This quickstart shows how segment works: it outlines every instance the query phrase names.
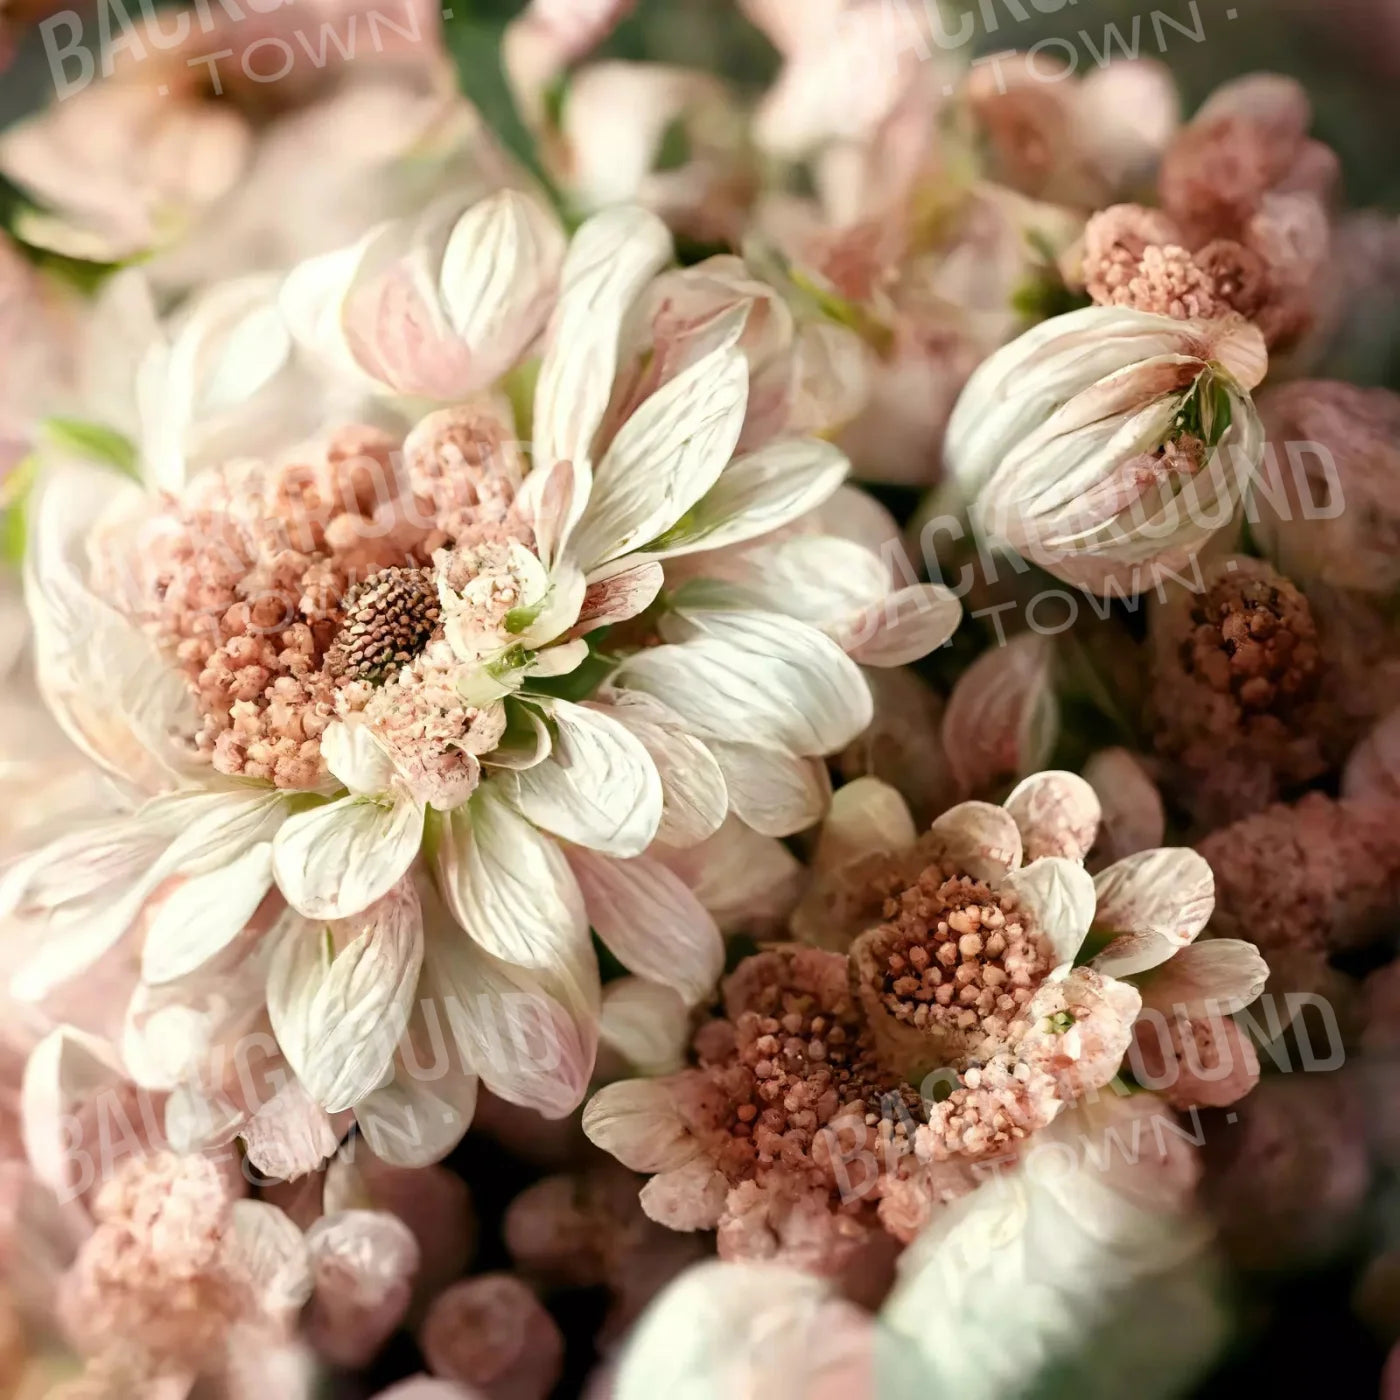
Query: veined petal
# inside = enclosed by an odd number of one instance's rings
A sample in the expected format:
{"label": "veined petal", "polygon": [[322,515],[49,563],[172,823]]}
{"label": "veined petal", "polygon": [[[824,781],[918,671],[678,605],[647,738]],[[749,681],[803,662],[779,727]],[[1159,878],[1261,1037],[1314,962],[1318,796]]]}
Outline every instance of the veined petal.
{"label": "veined petal", "polygon": [[672,528],[646,548],[655,557],[670,557],[726,547],[772,533],[821,505],[837,490],[849,470],[849,460],[836,446],[821,439],[807,438],[777,442],[730,462],[709,491]]}
{"label": "veined petal", "polygon": [[251,920],[273,885],[271,842],[261,842],[224,866],[178,882],[161,900],[146,929],[142,950],[142,979],[152,986],[176,980],[198,969],[226,949]]}
{"label": "veined petal", "polygon": [[871,603],[832,629],[832,634],[850,656],[863,666],[894,667],[908,664],[943,646],[957,629],[962,617],[961,602],[947,589],[937,584],[917,584],[893,591],[875,603]]}
{"label": "veined petal", "polygon": [[583,900],[565,857],[554,840],[538,830],[506,801],[495,780],[480,787],[469,804],[444,816],[437,848],[438,886],[454,918],[476,944],[492,956],[522,967],[576,967],[581,959],[591,958]]}
{"label": "veined petal", "polygon": [[644,694],[621,692],[609,706],[607,712],[634,735],[646,749],[659,776],[662,788],[662,813],[655,839],[674,847],[692,846],[718,831],[728,811],[728,792],[718,763],[711,751],[698,739],[686,732],[678,719],[661,704]]}
{"label": "veined petal", "polygon": [[662,221],[639,208],[619,207],[595,215],[577,230],[565,258],[559,299],[549,331],[549,340],[536,388],[533,432],[535,461],[544,469],[567,460],[573,467],[571,500],[553,546],[561,551],[585,506],[592,483],[592,446],[611,396],[624,317],[644,286],[672,255],[671,237]]}
{"label": "veined petal", "polygon": [[327,927],[290,920],[272,957],[268,979],[268,1007],[274,1030],[289,1063],[315,1099],[331,1113],[349,1108],[384,1082],[407,1022],[423,957],[422,911],[411,884],[406,882],[357,918]]}
{"label": "veined petal", "polygon": [[310,918],[342,918],[361,911],[386,894],[408,870],[421,844],[425,808],[404,796],[382,803],[352,795],[292,816],[281,826],[273,843],[274,870],[279,888],[293,907]]}
{"label": "veined petal", "polygon": [[685,883],[662,863],[644,856],[619,861],[578,847],[569,852],[569,860],[582,892],[589,920],[597,934],[623,965],[637,975],[677,990],[690,1006],[698,1003],[712,991],[724,967],[724,945],[715,921]]}
{"label": "veined petal", "polygon": [[1174,1015],[1197,1018],[1231,1014],[1251,1004],[1262,992],[1269,975],[1268,966],[1254,945],[1236,939],[1207,939],[1178,950],[1139,983],[1144,1006],[1155,1009],[1170,1017]]}
{"label": "veined petal", "polygon": [[251,1281],[261,1310],[274,1317],[288,1318],[303,1306],[312,1293],[313,1281],[309,1252],[303,1233],[283,1211],[267,1202],[256,1200],[238,1200],[232,1207],[231,1250]]}
{"label": "veined petal", "polygon": [[1005,875],[1000,883],[1002,888],[1012,891],[1032,913],[1037,927],[1052,948],[1055,967],[1073,963],[1094,920],[1095,892],[1093,879],[1078,861],[1047,855]]}
{"label": "veined petal", "polygon": [[503,775],[498,783],[522,814],[536,825],[574,843],[622,857],[638,855],[654,840],[661,818],[663,797],[660,777],[643,743],[602,708],[543,698],[538,702],[555,728],[551,754],[532,768]]}
{"label": "veined petal", "polygon": [[950,866],[979,879],[999,879],[1006,871],[1016,869],[1022,861],[1022,836],[1012,815],[1002,807],[977,801],[959,803],[937,818],[929,829]]}
{"label": "veined petal", "polygon": [[675,1072],[683,1068],[690,1031],[690,1019],[686,1003],[674,989],[634,976],[616,978],[604,987],[599,1028],[601,1041],[625,1060],[634,1070],[649,1077]]}
{"label": "veined petal", "polygon": [[822,819],[831,797],[830,777],[824,761],[797,757],[784,751],[750,744],[712,740],[709,745],[723,773],[731,808],[740,819],[763,836],[786,837],[814,826]]}
{"label": "veined petal", "polygon": [[597,1054],[597,966],[583,971],[592,981],[558,979],[545,972],[529,971],[495,959],[472,939],[453,938],[446,928],[428,941],[428,974],[451,1033],[466,1066],[496,1095],[552,1118],[564,1117],[578,1107],[586,1093]]}
{"label": "veined petal", "polygon": [[573,538],[573,546],[586,571],[636,549],[668,530],[716,483],[734,451],[742,428],[748,389],[748,361],[739,349],[724,345],[661,387],[625,421],[596,469],[592,491]]}
{"label": "veined petal", "polygon": [[593,1095],[583,1113],[582,1127],[589,1140],[634,1172],[653,1173],[681,1167],[699,1155],[701,1148],[679,1112],[675,1093],[667,1080],[628,1080],[605,1086]]}
{"label": "veined petal", "polygon": [[439,1078],[428,1079],[400,1064],[391,1082],[366,1096],[355,1107],[356,1124],[370,1149],[378,1159],[392,1166],[418,1169],[440,1161],[454,1149],[469,1128],[475,1112],[479,1083],[477,1076],[466,1072],[454,1061]]}
{"label": "veined petal", "polygon": [[511,367],[543,329],[564,257],[564,239],[557,222],[534,198],[507,188],[477,203],[456,222],[443,253],[438,285],[450,323],[472,352],[472,381],[477,386],[487,384]]}
{"label": "veined petal", "polygon": [[758,834],[732,814],[711,837],[688,849],[657,849],[656,854],[691,888],[725,933],[760,928],[782,929],[798,899],[804,876],[804,868],[781,841]]}
{"label": "veined petal", "polygon": [[342,308],[357,269],[377,230],[372,230],[353,245],[306,259],[292,269],[283,282],[278,299],[284,320],[301,348],[343,380],[368,388],[377,387],[376,381],[359,365],[345,338],[342,326]]}
{"label": "veined petal", "polygon": [[577,622],[572,630],[573,634],[580,635],[636,616],[646,610],[658,595],[664,582],[664,570],[658,560],[625,558],[601,567],[590,576]]}
{"label": "veined petal", "polygon": [[[1094,880],[1097,893],[1096,928],[1111,933],[1157,935],[1178,949],[1192,942],[1208,922],[1214,906],[1215,890],[1213,873],[1205,858],[1189,848],[1158,848],[1127,857],[1099,873]],[[1107,960],[1113,951],[1112,944],[1099,957]],[[1108,971],[1096,958],[1095,966]]]}
{"label": "veined petal", "polygon": [[335,721],[327,726],[321,738],[321,752],[329,771],[355,796],[378,798],[390,792],[395,774],[394,766],[388,753],[368,725],[356,717],[346,721]]}
{"label": "veined petal", "polygon": [[256,1111],[240,1131],[248,1161],[265,1177],[275,1181],[293,1181],[310,1174],[337,1150],[338,1140],[330,1115],[311,1096],[299,1080],[292,1079]]}
{"label": "veined petal", "polygon": [[753,742],[807,756],[818,756],[839,750],[869,725],[874,712],[870,692],[857,667],[834,642],[815,629],[774,614],[756,612],[704,613],[703,634],[683,643],[649,648],[625,660],[614,683],[650,693],[672,709],[702,738],[724,740],[741,736]]}
{"label": "veined petal", "polygon": [[1017,785],[1003,804],[1015,820],[1021,832],[1026,861],[1033,861],[1042,856],[1054,855],[1082,861],[1094,843],[1100,820],[1100,804],[1094,789],[1082,778],[1069,772],[1049,771],[1032,775]]}

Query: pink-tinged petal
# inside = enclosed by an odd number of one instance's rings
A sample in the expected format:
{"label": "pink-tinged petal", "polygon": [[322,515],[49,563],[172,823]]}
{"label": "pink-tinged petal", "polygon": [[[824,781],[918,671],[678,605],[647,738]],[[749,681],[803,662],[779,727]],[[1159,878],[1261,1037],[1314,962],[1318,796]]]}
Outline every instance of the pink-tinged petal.
{"label": "pink-tinged petal", "polygon": [[783,751],[751,744],[712,741],[709,747],[718,762],[723,775],[731,809],[746,824],[764,836],[787,837],[817,825],[826,811],[831,797],[830,775],[824,761],[799,758]]}
{"label": "pink-tinged petal", "polygon": [[979,801],[962,802],[939,816],[931,826],[929,835],[941,857],[959,871],[982,880],[995,879],[1020,866],[1022,858],[1022,837],[1014,817],[1003,807]]}
{"label": "pink-tinged petal", "polygon": [[545,1400],[559,1380],[563,1361],[563,1339],[551,1316],[525,1282],[509,1274],[489,1274],[459,1282],[438,1297],[419,1331],[420,1348],[434,1373],[471,1387],[488,1400]]}
{"label": "pink-tinged petal", "polygon": [[604,987],[599,1027],[601,1043],[624,1061],[631,1071],[650,1077],[678,1072],[683,1066],[690,1033],[689,1008],[679,994],[670,987],[630,976],[613,979]]}
{"label": "pink-tinged petal", "polygon": [[432,1012],[449,1030],[466,1068],[497,1096],[551,1118],[561,1118],[577,1107],[586,1095],[596,1055],[599,992],[596,965],[590,955],[587,965],[571,968],[522,969],[492,957],[453,926],[450,919],[440,913],[433,917],[428,945],[427,986],[431,988]]}
{"label": "pink-tinged petal", "polygon": [[591,1141],[635,1172],[655,1173],[683,1166],[702,1151],[680,1113],[671,1080],[629,1080],[602,1087],[590,1100],[583,1113],[583,1129]]}
{"label": "pink-tinged petal", "polygon": [[311,1295],[313,1284],[309,1252],[301,1230],[278,1208],[259,1200],[240,1200],[233,1204],[230,1261],[246,1279],[253,1292],[260,1313],[267,1319],[284,1322],[291,1320]]}
{"label": "pink-tinged petal", "polygon": [[896,590],[842,623],[837,633],[837,639],[852,658],[862,665],[878,667],[896,667],[911,663],[942,647],[952,636],[961,621],[962,607],[957,598],[940,584],[918,584]]}
{"label": "pink-tinged petal", "polygon": [[900,852],[914,845],[917,833],[908,805],[896,789],[874,777],[860,777],[842,786],[833,796],[828,814],[823,824],[812,866],[817,873],[831,873],[870,854]]}
{"label": "pink-tinged petal", "polygon": [[592,928],[623,965],[639,976],[675,989],[690,1006],[698,1003],[711,993],[724,966],[724,944],[715,921],[689,887],[661,862],[645,856],[620,861],[582,848],[571,848],[567,857],[580,887]]}
{"label": "pink-tinged petal", "polygon": [[1194,1018],[1213,1014],[1229,1014],[1247,1007],[1262,993],[1270,970],[1255,946],[1239,940],[1209,938],[1178,950],[1140,982],[1144,1006],[1169,1014]]}
{"label": "pink-tinged petal", "polygon": [[645,611],[659,594],[664,581],[664,571],[660,563],[649,558],[641,561],[623,559],[599,569],[590,577],[577,624],[566,634],[566,638],[583,635],[598,628],[628,620]]}
{"label": "pink-tinged petal", "polygon": [[1342,796],[1349,799],[1375,799],[1393,802],[1400,798],[1400,708],[1385,715],[1352,751],[1343,774]]}
{"label": "pink-tinged petal", "polygon": [[272,1098],[258,1109],[240,1131],[248,1161],[265,1177],[274,1181],[298,1179],[314,1171],[335,1152],[339,1138],[329,1114],[313,1099],[298,1080],[293,1079]]}
{"label": "pink-tinged petal", "polygon": [[1037,928],[1053,950],[1054,965],[1060,966],[1073,963],[1089,931],[1095,915],[1095,888],[1093,879],[1078,861],[1054,856],[1045,856],[1009,873],[1001,882],[1001,888],[1014,892],[1023,905],[1031,911]]}
{"label": "pink-tinged petal", "polygon": [[728,1190],[727,1179],[705,1158],[698,1158],[679,1167],[665,1170],[652,1177],[640,1191],[641,1205],[650,1219],[678,1231],[712,1230],[717,1226],[723,1214]]}
{"label": "pink-tinged petal", "polygon": [[1007,798],[1004,805],[1014,818],[1022,834],[1025,859],[1029,862],[1043,856],[1058,856],[1082,861],[1094,843],[1100,821],[1100,806],[1098,797],[1089,783],[1071,772],[1050,771],[1036,774],[1022,781]]}
{"label": "pink-tinged petal", "polygon": [[685,849],[656,850],[656,855],[683,879],[716,920],[722,932],[771,928],[776,936],[799,898],[804,878],[803,866],[779,840],[756,833],[733,815],[706,841]]}
{"label": "pink-tinged petal", "polygon": [[1094,857],[1095,868],[1147,849],[1161,846],[1165,836],[1166,818],[1160,793],[1138,759],[1126,749],[1112,748],[1097,751],[1084,767],[1083,775],[1098,796],[1102,817]]}
{"label": "pink-tinged petal", "polygon": [[965,793],[988,791],[1007,776],[1024,777],[1042,767],[1055,743],[1059,720],[1052,679],[1052,642],[1037,633],[1025,633],[983,654],[959,678],[948,701],[942,732],[944,746],[955,776]]}
{"label": "pink-tinged petal", "polygon": [[316,1290],[305,1323],[307,1338],[322,1357],[337,1367],[360,1367],[369,1363],[402,1321],[411,1297],[413,1279],[419,1264],[418,1245],[411,1231],[397,1217],[381,1211],[352,1210],[321,1218],[305,1235]]}
{"label": "pink-tinged petal", "polygon": [[[1192,942],[1204,928],[1214,908],[1215,884],[1213,872],[1204,858],[1189,848],[1157,848],[1125,858],[1096,875],[1094,882],[1099,896],[1095,924],[1102,931],[1120,934],[1153,934],[1180,948]],[[1094,964],[1110,972],[1105,959],[1111,955],[1111,945]]]}
{"label": "pink-tinged petal", "polygon": [[1260,1065],[1254,1044],[1232,1019],[1219,1013],[1194,1019],[1145,1017],[1136,1025],[1132,1061],[1133,1073],[1175,1108],[1224,1107],[1237,1102],[1252,1090],[1260,1078]]}
{"label": "pink-tinged petal", "polygon": [[267,1002],[272,1024],[288,1061],[313,1098],[331,1113],[349,1108],[383,1083],[408,1020],[423,959],[423,923],[418,898],[411,884],[404,884],[359,916],[330,926],[290,920],[273,952],[268,977]]}

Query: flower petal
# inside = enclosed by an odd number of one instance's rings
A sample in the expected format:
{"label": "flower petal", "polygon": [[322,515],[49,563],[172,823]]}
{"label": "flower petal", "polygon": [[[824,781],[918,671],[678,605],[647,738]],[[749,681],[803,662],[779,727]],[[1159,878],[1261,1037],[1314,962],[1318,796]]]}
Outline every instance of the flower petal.
{"label": "flower petal", "polygon": [[1022,859],[1022,837],[1014,818],[1005,808],[984,802],[968,801],[959,804],[939,816],[931,826],[930,832],[940,852],[951,866],[978,879],[996,879],[1019,866]]}
{"label": "flower petal", "polygon": [[232,1207],[231,1250],[252,1284],[260,1310],[276,1318],[290,1319],[311,1296],[313,1281],[307,1244],[302,1232],[282,1210],[266,1202],[255,1200],[238,1200]]}
{"label": "flower petal", "polygon": [[522,967],[575,966],[582,959],[591,958],[583,900],[564,855],[552,838],[542,833],[510,806],[493,781],[481,787],[468,805],[445,815],[437,848],[438,885],[452,915],[475,943],[494,957]]}
{"label": "flower petal", "polygon": [[696,1158],[681,1166],[662,1171],[645,1183],[639,1194],[639,1201],[648,1218],[677,1231],[711,1230],[717,1226],[723,1214],[729,1187],[728,1179],[707,1159]]}
{"label": "flower petal", "polygon": [[424,806],[405,798],[383,803],[352,795],[292,816],[282,825],[273,843],[273,863],[278,886],[292,906],[310,918],[343,918],[367,908],[394,887],[411,865],[421,843],[424,819]]}
{"label": "flower petal", "polygon": [[700,738],[727,740],[739,735],[752,742],[808,757],[839,751],[871,722],[873,707],[869,689],[859,671],[834,642],[815,629],[776,614],[757,612],[703,613],[703,633],[683,643],[647,648],[623,662],[614,683],[652,694],[677,713]]}
{"label": "flower petal", "polygon": [[273,954],[268,977],[268,1008],[275,1033],[286,1058],[311,1095],[331,1113],[349,1108],[384,1082],[408,1019],[423,958],[423,926],[419,901],[411,885],[406,882],[360,916],[340,926],[315,927],[296,920],[289,921]]}
{"label": "flower petal", "polygon": [[690,1033],[690,1016],[685,1002],[673,988],[628,975],[611,981],[604,987],[599,1028],[601,1041],[639,1073],[651,1077],[677,1072],[683,1067]]}
{"label": "flower petal", "polygon": [[498,780],[503,791],[529,821],[574,843],[622,857],[641,854],[655,837],[662,814],[663,795],[660,777],[643,743],[602,708],[543,698],[538,702],[555,728],[552,753],[534,768],[505,774]]}
{"label": "flower petal", "polygon": [[624,966],[641,977],[676,989],[690,1006],[696,1004],[713,991],[724,965],[724,945],[715,921],[684,882],[663,864],[644,856],[618,861],[580,848],[569,851],[569,862],[581,889],[589,919],[596,933]]}
{"label": "flower petal", "polygon": [[877,778],[864,776],[845,784],[832,797],[829,812],[823,825],[813,865],[817,872],[831,872],[873,853],[892,853],[913,846],[917,838],[917,832],[907,804],[898,791]]}
{"label": "flower petal", "polygon": [[768,534],[808,513],[830,497],[844,479],[850,464],[844,453],[823,439],[807,438],[777,442],[729,463],[713,486],[679,522],[648,546],[648,552],[658,557],[673,557],[698,551],[719,549]]}
{"label": "flower petal", "polygon": [[747,359],[739,349],[724,345],[661,387],[638,408],[621,427],[596,470],[592,491],[573,538],[573,548],[586,571],[634,550],[667,531],[715,484],[734,451],[743,423],[748,387]]}
{"label": "flower petal", "polygon": [[645,611],[657,597],[664,582],[664,570],[656,559],[629,559],[616,561],[595,571],[589,578],[578,620],[569,635],[579,635],[632,618]]}
{"label": "flower petal", "polygon": [[262,841],[221,868],[178,882],[169,893],[163,894],[147,927],[142,947],[142,979],[153,987],[174,981],[202,967],[229,946],[252,919],[273,885],[272,844]]}
{"label": "flower petal", "polygon": [[1176,1014],[1189,1018],[1228,1015],[1251,1004],[1263,990],[1270,970],[1255,946],[1240,940],[1211,938],[1180,949],[1140,983],[1144,1007],[1154,1008],[1169,1016]]}
{"label": "flower petal", "polygon": [[478,1078],[453,1063],[439,1079],[427,1080],[401,1066],[391,1082],[366,1096],[355,1107],[356,1124],[370,1150],[384,1163],[405,1168],[422,1168],[440,1161],[458,1145],[474,1118],[478,1091]]}
{"label": "flower petal", "polygon": [[704,906],[711,912],[724,933],[771,926],[775,932],[784,925],[799,896],[804,876],[803,867],[781,841],[756,833],[733,815],[710,837],[692,848],[658,851],[658,856],[689,885]]}
{"label": "flower petal", "polygon": [[1097,795],[1088,782],[1073,773],[1058,771],[1037,773],[1019,783],[1003,804],[1012,815],[1021,831],[1025,858],[1028,862],[1051,855],[1082,861],[1094,843],[1100,820],[1100,807]]}
{"label": "flower petal", "polygon": [[1160,793],[1138,759],[1125,748],[1110,748],[1096,752],[1084,766],[1083,775],[1098,795],[1102,813],[1096,859],[1105,863],[1161,845],[1165,837],[1166,818]]}
{"label": "flower petal", "polygon": [[1002,888],[1013,891],[1034,914],[1036,925],[1053,949],[1054,965],[1063,966],[1073,962],[1094,920],[1095,906],[1095,888],[1093,879],[1078,861],[1055,856],[1044,856],[1009,874],[1000,882]]}
{"label": "flower petal", "polygon": [[264,1177],[274,1181],[292,1181],[314,1172],[337,1150],[338,1138],[330,1116],[311,1096],[299,1080],[292,1079],[271,1099],[262,1105],[240,1129],[247,1159]]}
{"label": "flower petal", "polygon": [[860,664],[877,667],[896,667],[911,663],[942,647],[956,631],[962,616],[962,603],[947,589],[937,584],[917,584],[894,591],[877,603],[870,604],[842,622],[832,633],[846,652]]}
{"label": "flower petal", "polygon": [[320,743],[322,756],[329,771],[355,796],[378,798],[390,792],[395,774],[394,765],[388,753],[368,725],[356,717],[346,721],[334,721],[325,728]]}
{"label": "flower petal", "polygon": [[733,812],[762,836],[787,837],[819,823],[831,798],[830,776],[825,764],[819,760],[798,758],[780,750],[751,744],[711,741],[710,748],[721,767]]}
{"label": "flower petal", "polygon": [[628,1080],[605,1086],[594,1094],[583,1111],[582,1129],[592,1143],[613,1156],[632,1171],[653,1173],[681,1167],[699,1155],[702,1148],[685,1123],[668,1080]]}
{"label": "flower petal", "polygon": [[1207,861],[1193,849],[1172,847],[1144,851],[1117,862],[1094,877],[1098,898],[1095,927],[1110,933],[1156,934],[1178,949],[1192,942],[1205,926],[1214,908],[1215,877]]}

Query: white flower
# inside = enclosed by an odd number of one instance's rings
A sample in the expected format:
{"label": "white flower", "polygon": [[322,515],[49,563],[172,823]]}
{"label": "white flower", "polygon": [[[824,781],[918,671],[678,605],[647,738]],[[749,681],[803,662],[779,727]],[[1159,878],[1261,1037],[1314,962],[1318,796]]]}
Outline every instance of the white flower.
{"label": "white flower", "polygon": [[[279,300],[338,389],[469,398],[425,417],[403,443],[375,429],[342,430],[290,460],[220,466],[159,497],[78,469],[54,472],[37,508],[28,589],[44,692],[75,739],[134,793],[130,810],[29,856],[7,876],[0,897],[38,936],[19,984],[39,997],[120,946],[143,970],[127,1016],[132,1064],[171,1095],[167,1126],[188,1144],[248,1133],[265,1155],[285,1122],[289,1157],[299,1162],[324,1141],[324,1115],[353,1110],[378,1153],[408,1165],[443,1155],[470,1121],[478,1080],[502,1097],[560,1117],[583,1098],[597,1045],[601,993],[590,928],[633,974],[693,1005],[707,997],[724,963],[719,927],[756,891],[777,903],[792,862],[775,842],[727,820],[734,811],[771,837],[815,824],[829,794],[821,759],[847,745],[870,720],[870,695],[855,659],[890,665],[942,643],[959,615],[942,595],[871,578],[814,626],[803,618],[799,589],[751,591],[707,584],[704,560],[783,530],[837,490],[846,462],[825,441],[785,436],[784,396],[755,406],[762,442],[742,451],[758,337],[745,334],[757,301],[730,281],[640,369],[634,319],[672,249],[663,225],[638,209],[613,209],[582,226],[564,256],[555,224],[529,200],[507,192],[466,212],[378,230],[358,247],[293,271]],[[263,381],[249,346],[261,324],[230,290],[228,321],[215,315],[169,363],[213,371],[194,401],[254,403]],[[268,1016],[273,1036],[269,1073],[294,1078],[296,1093],[228,1093],[209,1060]],[[539,339],[544,352],[532,394],[523,373],[498,386]],[[757,844],[741,882],[714,872]],[[670,561],[684,559],[684,586],[664,594]]]}
{"label": "white flower", "polygon": [[977,526],[991,543],[1016,550],[1067,581],[1099,591],[1149,588],[1162,571],[1182,568],[1216,532],[1230,524],[1263,452],[1263,429],[1248,392],[1262,379],[1266,365],[1262,336],[1245,322],[1192,323],[1123,308],[1093,307],[1045,322],[984,361],[968,382],[948,427],[947,460]]}

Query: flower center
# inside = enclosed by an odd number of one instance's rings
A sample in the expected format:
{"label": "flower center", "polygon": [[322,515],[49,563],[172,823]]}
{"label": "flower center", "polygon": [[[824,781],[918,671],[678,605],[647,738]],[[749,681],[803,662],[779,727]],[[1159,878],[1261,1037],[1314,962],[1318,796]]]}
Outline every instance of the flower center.
{"label": "flower center", "polygon": [[345,602],[346,621],[325,658],[328,675],[381,684],[391,673],[419,656],[438,626],[441,614],[434,572],[429,568],[391,567],[376,572],[350,590]]}

